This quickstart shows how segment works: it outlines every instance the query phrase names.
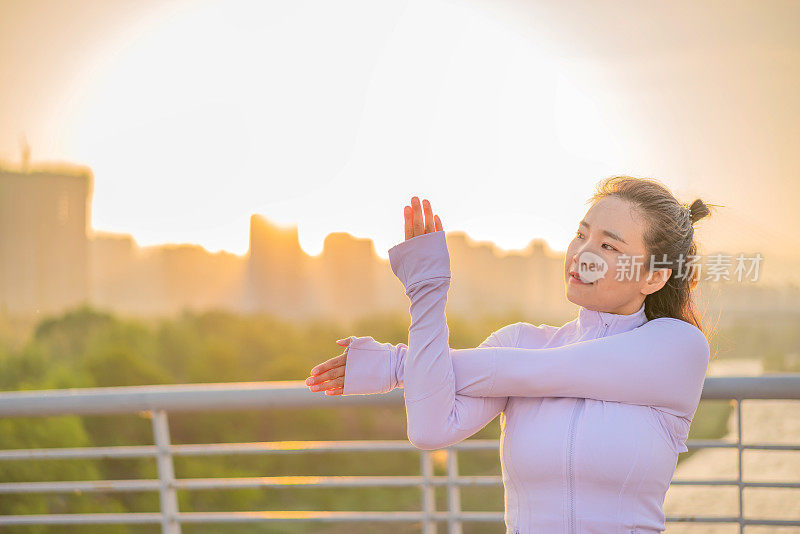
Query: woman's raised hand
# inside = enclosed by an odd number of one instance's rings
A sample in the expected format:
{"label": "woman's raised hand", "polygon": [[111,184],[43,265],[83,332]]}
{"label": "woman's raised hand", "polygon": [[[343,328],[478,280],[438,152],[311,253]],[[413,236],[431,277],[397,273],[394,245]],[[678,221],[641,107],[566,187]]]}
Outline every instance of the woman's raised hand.
{"label": "woman's raised hand", "polygon": [[[411,198],[411,206],[406,205],[404,209],[405,229],[405,239],[408,240],[414,237],[427,233],[443,230],[442,224],[438,215],[434,216],[432,210],[430,203],[427,199],[423,199],[422,204],[417,196]],[[424,220],[423,217],[423,209],[424,211]]]}
{"label": "woman's raised hand", "polygon": [[[305,382],[311,391],[324,391],[326,395],[341,395],[343,391],[347,352],[345,349],[345,352],[314,367],[310,372],[310,376]],[[336,341],[341,346],[348,346],[351,338],[345,338]]]}

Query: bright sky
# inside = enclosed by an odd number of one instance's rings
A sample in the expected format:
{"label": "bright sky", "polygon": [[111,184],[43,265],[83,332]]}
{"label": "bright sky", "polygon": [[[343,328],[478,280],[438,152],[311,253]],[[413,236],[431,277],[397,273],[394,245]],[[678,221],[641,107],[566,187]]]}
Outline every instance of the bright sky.
{"label": "bright sky", "polygon": [[582,3],[470,0],[233,2],[229,1],[113,2],[98,0],[63,3],[15,0],[0,5],[0,159],[19,161],[19,135],[26,135],[34,161],[62,160],[91,166],[95,175],[91,226],[98,231],[131,233],[141,245],[183,241],[242,254],[247,250],[249,215],[259,213],[281,225],[298,225],[302,248],[317,255],[328,232],[341,231],[373,239],[380,256],[403,238],[403,208],[413,194],[430,199],[448,231],[463,230],[476,240],[491,240],[504,249],[521,249],[538,236],[562,251],[572,237],[596,183],[608,175],[624,174],[661,179],[687,204],[697,196],[727,208],[698,235],[709,251],[763,253],[785,262],[800,259],[797,206],[800,190],[800,2],[703,4],[687,1],[658,5],[636,2]]}

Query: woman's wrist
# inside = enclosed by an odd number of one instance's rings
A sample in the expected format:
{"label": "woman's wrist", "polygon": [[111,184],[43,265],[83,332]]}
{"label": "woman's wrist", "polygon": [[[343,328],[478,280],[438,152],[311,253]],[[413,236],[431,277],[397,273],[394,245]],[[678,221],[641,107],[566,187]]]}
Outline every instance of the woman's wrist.
{"label": "woman's wrist", "polygon": [[449,253],[447,247],[444,231],[436,231],[414,237],[396,245],[388,251],[390,263],[393,272],[404,285],[406,292],[418,284],[427,280],[441,278],[449,278],[451,274]]}

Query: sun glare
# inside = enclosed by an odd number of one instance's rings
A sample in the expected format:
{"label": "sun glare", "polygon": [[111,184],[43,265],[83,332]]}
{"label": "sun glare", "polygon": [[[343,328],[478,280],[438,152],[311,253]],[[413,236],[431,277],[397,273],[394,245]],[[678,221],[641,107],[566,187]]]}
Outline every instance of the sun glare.
{"label": "sun glare", "polygon": [[534,237],[544,237],[554,249],[567,246],[570,221],[580,216],[579,209],[560,224],[570,207],[582,208],[575,195],[586,196],[598,177],[611,171],[603,156],[614,152],[614,140],[593,103],[554,58],[543,55],[534,43],[472,5],[414,1],[403,8],[363,2],[331,5],[320,1],[312,10],[289,4],[249,4],[232,10],[230,3],[213,2],[181,8],[138,27],[139,35],[112,58],[104,58],[102,69],[84,89],[67,126],[69,151],[93,168],[96,179],[92,225],[100,229],[132,233],[139,243],[196,242],[211,250],[247,251],[249,214],[258,213],[281,225],[298,224],[303,249],[317,254],[328,231],[344,231],[373,239],[381,256],[402,236],[402,204],[414,194],[437,200],[447,229],[462,229],[509,249],[522,248]]}

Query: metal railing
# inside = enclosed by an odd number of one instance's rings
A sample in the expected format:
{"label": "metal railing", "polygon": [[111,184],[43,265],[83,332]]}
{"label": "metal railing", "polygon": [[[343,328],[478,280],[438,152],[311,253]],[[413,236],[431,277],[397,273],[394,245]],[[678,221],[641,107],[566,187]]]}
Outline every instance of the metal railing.
{"label": "metal railing", "polygon": [[[419,522],[425,534],[436,532],[436,522],[446,522],[449,533],[460,533],[462,522],[503,522],[503,512],[465,512],[460,507],[460,486],[502,486],[501,476],[459,476],[457,452],[461,450],[498,450],[499,440],[469,439],[447,448],[446,476],[434,476],[432,451],[418,450],[407,441],[298,441],[198,444],[171,444],[167,413],[290,407],[332,407],[352,405],[403,404],[403,393],[400,389],[384,395],[329,396],[311,391],[300,381],[143,386],[9,392],[0,393],[0,417],[115,414],[147,412],[152,416],[154,445],[4,450],[0,450],[0,461],[15,460],[111,458],[156,458],[158,479],[42,482],[0,482],[0,494],[159,491],[161,512],[0,515],[0,525],[131,524],[160,524],[164,534],[179,534],[184,523],[274,522],[281,521],[325,522],[357,521],[396,522]],[[285,488],[290,486],[322,488],[343,487],[419,487],[421,492],[421,511],[372,512],[276,511],[232,512],[179,512],[176,490],[267,488]],[[173,457],[241,454],[276,454],[371,451],[410,451],[420,453],[420,476],[312,476],[225,478],[175,478]],[[750,399],[800,399],[800,373],[750,377],[710,377],[705,379],[702,400],[734,400],[737,420],[737,441],[711,440],[687,440],[688,449],[713,448],[736,448],[738,452],[738,474],[736,480],[672,480],[673,485],[738,486],[738,516],[667,516],[667,522],[739,523],[741,533],[747,525],[800,526],[800,520],[778,520],[745,518],[743,512],[743,488],[800,488],[800,482],[747,482],[742,479],[742,458],[744,450],[800,450],[800,444],[742,443],[742,401]],[[436,486],[446,486],[448,511],[436,511],[434,491]]]}

